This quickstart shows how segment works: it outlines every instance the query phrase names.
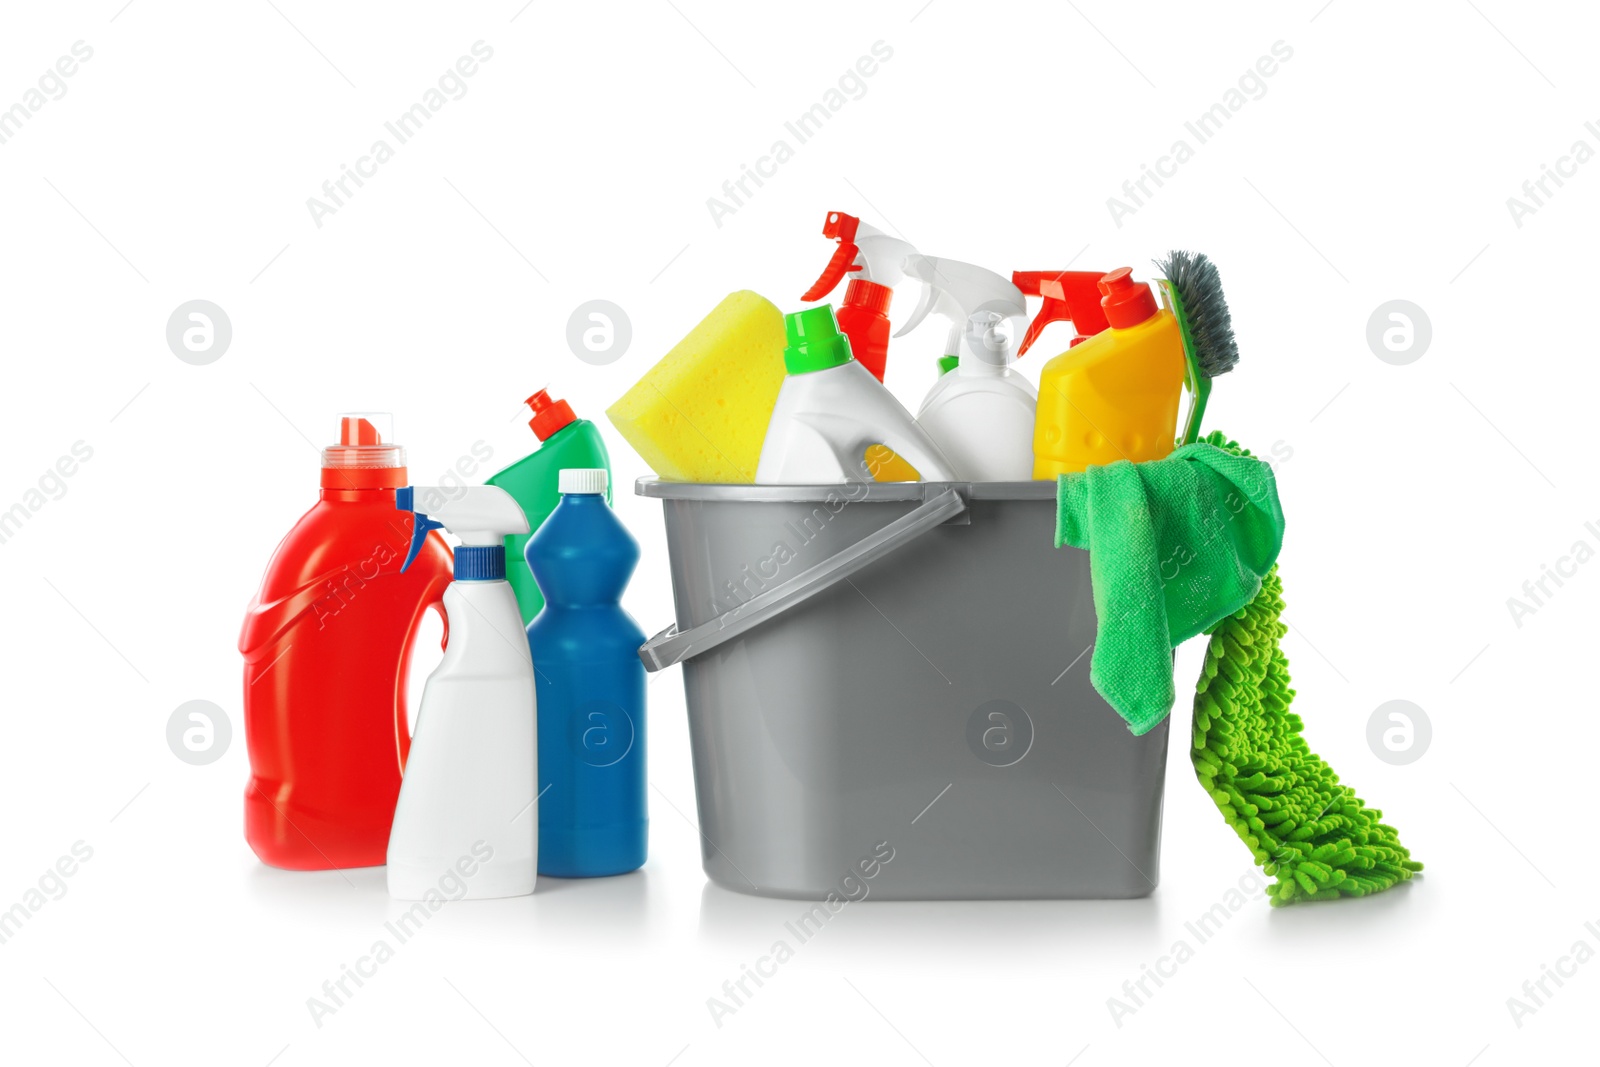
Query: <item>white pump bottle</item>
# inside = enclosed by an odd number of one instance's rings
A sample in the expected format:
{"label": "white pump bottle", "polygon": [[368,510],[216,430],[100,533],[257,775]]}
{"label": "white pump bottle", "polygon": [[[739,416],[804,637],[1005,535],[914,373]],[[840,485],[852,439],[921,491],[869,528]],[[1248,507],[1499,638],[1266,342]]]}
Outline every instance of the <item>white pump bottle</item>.
{"label": "white pump bottle", "polygon": [[512,588],[505,579],[504,537],[530,532],[526,516],[508,493],[494,486],[408,487],[397,490],[397,509],[416,512],[408,566],[429,530],[444,527],[463,542],[455,554],[455,578],[442,597],[449,626],[446,653],[424,689],[387,850],[387,885],[392,897],[409,900],[510,897],[534,892],[537,866],[537,789],[535,681],[529,648]]}

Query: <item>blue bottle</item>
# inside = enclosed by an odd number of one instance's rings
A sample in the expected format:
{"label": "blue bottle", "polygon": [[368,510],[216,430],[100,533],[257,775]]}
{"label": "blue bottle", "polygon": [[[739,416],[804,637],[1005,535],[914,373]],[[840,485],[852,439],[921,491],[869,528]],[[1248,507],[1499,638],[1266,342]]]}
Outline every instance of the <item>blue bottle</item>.
{"label": "blue bottle", "polygon": [[563,469],[558,476],[561,501],[528,542],[524,554],[546,603],[526,628],[536,677],[539,789],[539,874],[558,877],[593,877],[624,873],[641,867],[647,855],[646,674],[637,652],[646,638],[619,600],[640,558],[639,547],[606,502],[607,472],[603,469]]}

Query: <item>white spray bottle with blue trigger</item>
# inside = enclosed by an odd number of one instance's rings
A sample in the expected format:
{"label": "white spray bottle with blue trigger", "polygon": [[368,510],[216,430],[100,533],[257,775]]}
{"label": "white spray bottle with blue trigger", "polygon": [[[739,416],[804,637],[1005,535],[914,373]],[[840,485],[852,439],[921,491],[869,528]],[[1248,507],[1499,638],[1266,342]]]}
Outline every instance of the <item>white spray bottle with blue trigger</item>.
{"label": "white spray bottle with blue trigger", "polygon": [[941,375],[925,398],[916,420],[950,460],[958,479],[966,481],[1030,481],[1033,475],[1033,436],[1038,393],[1030,381],[1012,367],[1016,357],[1015,339],[1028,314],[1023,293],[1009,279],[981,267],[955,260],[914,254],[906,258],[906,274],[925,284],[917,309],[895,336],[909,332],[932,311],[952,320],[944,355],[960,355],[955,368]]}
{"label": "white spray bottle with blue trigger", "polygon": [[413,537],[402,571],[411,564],[429,530],[444,528],[462,540],[455,552],[454,578],[443,595],[448,638],[442,662],[426,680],[387,849],[387,884],[391,896],[405,900],[487,898],[527,895],[534,891],[537,865],[537,749],[534,669],[515,596],[505,577],[504,537],[530,533],[526,515],[505,490],[492,486],[407,487],[396,490],[396,508],[415,514]]}

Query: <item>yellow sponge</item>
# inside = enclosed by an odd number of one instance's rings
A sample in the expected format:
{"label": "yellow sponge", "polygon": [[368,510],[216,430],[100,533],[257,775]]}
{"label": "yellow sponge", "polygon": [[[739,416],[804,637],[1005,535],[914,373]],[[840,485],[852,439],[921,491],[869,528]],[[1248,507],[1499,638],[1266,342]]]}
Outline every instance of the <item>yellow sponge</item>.
{"label": "yellow sponge", "polygon": [[783,317],[775,305],[752,291],[732,292],[606,412],[613,425],[658,475],[664,480],[717,483],[752,483],[775,401],[786,374],[783,355],[786,341]]}

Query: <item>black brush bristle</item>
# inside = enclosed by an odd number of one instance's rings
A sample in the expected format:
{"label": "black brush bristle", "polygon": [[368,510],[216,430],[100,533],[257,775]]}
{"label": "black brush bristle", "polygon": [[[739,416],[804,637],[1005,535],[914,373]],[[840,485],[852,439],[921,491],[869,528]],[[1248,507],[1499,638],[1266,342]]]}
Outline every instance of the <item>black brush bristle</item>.
{"label": "black brush bristle", "polygon": [[1239,354],[1228,307],[1224,298],[1219,275],[1215,265],[1204,254],[1174,251],[1156,265],[1175,288],[1180,299],[1194,344],[1200,372],[1209,378],[1231,371],[1238,362]]}

